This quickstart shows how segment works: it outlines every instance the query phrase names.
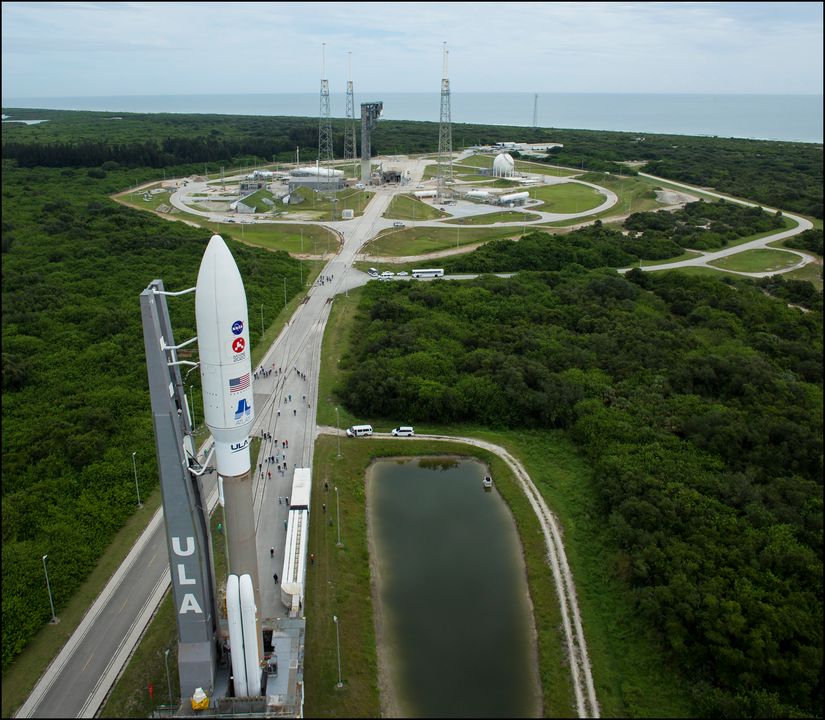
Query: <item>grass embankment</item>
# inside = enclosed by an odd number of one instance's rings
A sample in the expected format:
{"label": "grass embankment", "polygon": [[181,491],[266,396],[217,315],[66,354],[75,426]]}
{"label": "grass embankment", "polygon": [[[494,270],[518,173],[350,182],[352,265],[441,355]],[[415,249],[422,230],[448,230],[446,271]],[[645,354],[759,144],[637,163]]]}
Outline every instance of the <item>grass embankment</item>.
{"label": "grass embankment", "polygon": [[532,222],[541,219],[541,216],[534,213],[517,211],[504,211],[470,216],[466,216],[445,221],[445,224],[458,225],[488,225],[498,223],[505,223]]}
{"label": "grass embankment", "polygon": [[[562,524],[568,559],[574,575],[602,716],[674,717],[691,715],[692,707],[679,675],[669,667],[661,647],[638,616],[632,593],[622,579],[627,560],[612,543],[598,508],[596,479],[564,433],[549,431],[498,431],[469,427],[439,427],[416,424],[417,431],[474,436],[502,445],[520,459]],[[364,500],[364,471],[371,456],[446,453],[446,445],[406,440],[386,441],[340,438],[343,460],[335,461],[338,439],[327,436],[316,446],[315,469],[316,491],[327,478],[332,488],[337,483],[342,504],[341,534],[346,548],[338,550],[331,531],[312,537],[317,569],[324,571],[309,579],[308,604],[313,614],[325,618],[340,612],[343,632],[345,616],[359,632],[342,641],[342,657],[366,658],[357,672],[374,672],[374,634],[365,614],[372,613],[368,580]],[[454,453],[481,458],[490,463],[498,488],[513,513],[524,550],[539,642],[541,680],[547,716],[562,716],[573,712],[557,598],[536,518],[500,460],[477,455],[469,446],[456,446]],[[324,336],[318,400],[319,424],[335,425],[335,386],[342,376],[339,360],[348,350],[350,329],[362,289],[336,299]],[[317,631],[308,621],[307,658],[320,657],[320,666],[310,672],[311,660],[307,662],[308,715],[337,716],[366,711],[366,707],[352,708],[349,698],[336,698],[334,686],[337,679],[334,652],[330,650],[334,626],[324,620]],[[401,420],[354,417],[339,405],[341,428],[353,422],[371,422],[377,430],[388,430]],[[374,686],[368,685],[368,702],[373,703]],[[370,683],[367,677],[358,677],[359,687]]]}
{"label": "grass embankment", "polygon": [[561,213],[574,213],[583,212],[597,207],[607,200],[605,195],[591,187],[574,182],[566,182],[561,184],[529,187],[524,189],[529,193],[531,198],[543,201],[543,205],[537,208],[544,212]]}
{"label": "grass embankment", "polygon": [[422,227],[393,230],[383,233],[366,243],[362,250],[364,254],[374,256],[398,256],[417,255],[503,238],[516,237],[522,234],[522,227],[479,228],[469,227],[463,228],[459,225],[452,228]]}
{"label": "grass embankment", "polygon": [[388,219],[409,220],[415,221],[439,219],[439,218],[448,217],[448,214],[440,211],[436,208],[409,195],[394,195],[389,206],[382,216]]}
{"label": "grass embankment", "polygon": [[325,194],[308,187],[299,187],[294,191],[304,198],[304,202],[294,206],[287,206],[279,205],[277,209],[286,212],[291,215],[299,215],[304,216],[310,213],[318,220],[340,220],[342,211],[346,209],[351,209],[356,217],[362,215],[364,209],[372,197],[374,193],[351,188],[347,188],[333,193],[336,200],[334,210],[336,215],[333,219],[333,202],[327,198]]}
{"label": "grass embankment", "polygon": [[[377,665],[366,530],[365,473],[374,457],[433,455],[456,455],[476,458],[489,465],[496,480],[496,486],[514,513],[524,547],[528,580],[533,598],[538,634],[540,674],[547,712],[556,717],[573,717],[573,697],[559,630],[560,619],[551,576],[544,559],[543,539],[536,519],[503,461],[483,450],[458,443],[401,440],[385,441],[359,439],[341,443],[341,460],[337,459],[337,443],[335,437],[325,436],[318,439],[314,461],[313,518],[329,518],[328,522],[313,522],[310,532],[309,551],[315,553],[316,561],[307,573],[307,630],[306,661],[307,717],[378,717]],[[333,614],[339,618],[343,689],[337,690],[337,656]],[[343,547],[336,547],[338,532],[332,512],[335,505],[335,486],[340,504],[340,534]],[[322,502],[328,505],[327,517],[322,513]],[[329,492],[324,491],[324,481],[329,483]]]}
{"label": "grass embankment", "polygon": [[[55,625],[48,624],[43,627],[4,673],[2,680],[2,717],[10,717],[21,706],[43,673],[71,636],[112,575],[120,565],[160,505],[161,491],[157,489],[147,497],[140,497],[144,504],[126,523],[103,554],[95,567],[64,609],[59,614],[59,623]],[[31,599],[38,602],[49,603],[44,581],[43,599]],[[55,596],[61,592],[58,586],[52,585],[52,592]]]}
{"label": "grass embankment", "polygon": [[769,249],[755,249],[746,251],[712,261],[708,264],[714,267],[726,270],[745,272],[768,272],[781,270],[796,265],[800,260],[799,256],[785,251]]}

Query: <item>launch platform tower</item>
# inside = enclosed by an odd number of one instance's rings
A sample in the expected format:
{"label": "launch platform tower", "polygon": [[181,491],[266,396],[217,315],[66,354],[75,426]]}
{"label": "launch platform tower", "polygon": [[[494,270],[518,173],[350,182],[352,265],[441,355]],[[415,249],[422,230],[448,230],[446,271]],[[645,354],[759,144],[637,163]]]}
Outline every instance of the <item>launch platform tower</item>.
{"label": "launch platform tower", "polygon": [[453,177],[452,166],[452,146],[451,123],[450,90],[448,75],[448,51],[444,42],[443,47],[443,75],[441,85],[441,102],[439,132],[437,189],[437,201],[442,202],[450,196],[451,192],[447,187],[448,183],[452,184]]}

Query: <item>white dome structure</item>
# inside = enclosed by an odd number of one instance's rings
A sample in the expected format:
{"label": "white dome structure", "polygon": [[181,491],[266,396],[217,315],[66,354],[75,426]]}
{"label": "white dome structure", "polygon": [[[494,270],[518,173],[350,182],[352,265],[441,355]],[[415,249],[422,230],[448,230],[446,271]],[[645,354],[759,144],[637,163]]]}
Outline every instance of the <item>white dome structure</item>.
{"label": "white dome structure", "polygon": [[502,153],[497,155],[493,163],[493,175],[499,177],[508,177],[513,175],[515,167],[515,161],[509,153]]}

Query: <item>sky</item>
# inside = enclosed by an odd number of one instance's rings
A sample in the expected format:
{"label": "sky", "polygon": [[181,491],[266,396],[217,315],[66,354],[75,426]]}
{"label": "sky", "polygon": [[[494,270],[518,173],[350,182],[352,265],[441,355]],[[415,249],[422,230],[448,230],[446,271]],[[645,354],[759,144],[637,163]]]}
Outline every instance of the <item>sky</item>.
{"label": "sky", "polygon": [[333,93],[345,93],[350,57],[355,92],[438,92],[443,72],[443,42],[447,42],[449,83],[453,92],[712,93],[823,94],[823,4],[819,2],[565,2],[431,3],[423,2],[257,3],[235,2],[2,2],[2,97],[38,97],[263,93],[318,93],[323,72]]}

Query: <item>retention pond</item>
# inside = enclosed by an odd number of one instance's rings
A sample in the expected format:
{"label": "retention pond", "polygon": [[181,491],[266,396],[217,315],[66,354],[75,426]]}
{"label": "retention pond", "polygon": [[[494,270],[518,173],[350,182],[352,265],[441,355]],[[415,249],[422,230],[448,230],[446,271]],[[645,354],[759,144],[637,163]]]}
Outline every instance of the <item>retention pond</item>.
{"label": "retention pond", "polygon": [[475,460],[452,458],[419,458],[375,462],[367,474],[367,508],[381,687],[382,714],[409,717],[535,717],[541,714],[534,625],[521,548],[512,515],[495,488],[485,491],[481,482],[487,468]]}

